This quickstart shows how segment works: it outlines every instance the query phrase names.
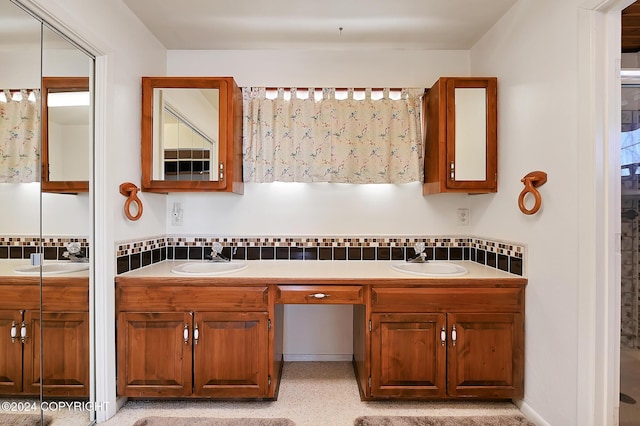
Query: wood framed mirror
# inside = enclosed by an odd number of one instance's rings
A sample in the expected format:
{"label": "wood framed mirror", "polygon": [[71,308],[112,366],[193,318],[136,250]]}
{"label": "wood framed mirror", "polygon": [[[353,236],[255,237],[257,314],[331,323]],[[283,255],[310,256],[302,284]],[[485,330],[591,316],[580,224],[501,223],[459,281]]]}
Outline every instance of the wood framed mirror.
{"label": "wood framed mirror", "polygon": [[142,127],[141,132],[142,190],[152,192],[183,192],[218,191],[242,193],[242,94],[232,77],[142,77]]}
{"label": "wood framed mirror", "polygon": [[89,166],[91,134],[91,121],[92,111],[88,77],[42,77],[42,84],[41,100],[42,108],[42,192],[68,193],[89,192]]}

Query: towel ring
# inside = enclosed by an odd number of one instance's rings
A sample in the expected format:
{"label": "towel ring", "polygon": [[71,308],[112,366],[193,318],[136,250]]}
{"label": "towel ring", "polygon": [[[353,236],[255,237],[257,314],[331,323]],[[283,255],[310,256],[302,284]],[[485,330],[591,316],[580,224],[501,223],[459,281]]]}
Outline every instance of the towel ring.
{"label": "towel ring", "polygon": [[[540,193],[536,188],[547,182],[547,173],[540,171],[534,171],[527,174],[521,181],[525,186],[519,197],[518,202],[519,207],[522,212],[527,215],[531,215],[537,213],[541,206],[542,200]],[[524,203],[524,199],[527,193],[531,193],[535,200],[534,206],[528,210]]]}
{"label": "towel ring", "polygon": [[[135,184],[129,182],[125,182],[120,185],[119,189],[121,194],[128,198],[127,199],[124,205],[124,213],[127,218],[132,221],[136,221],[142,216],[143,210],[143,206],[141,200],[138,198],[137,193],[139,189]],[[131,204],[135,202],[137,209],[137,213],[135,216],[131,214]]]}

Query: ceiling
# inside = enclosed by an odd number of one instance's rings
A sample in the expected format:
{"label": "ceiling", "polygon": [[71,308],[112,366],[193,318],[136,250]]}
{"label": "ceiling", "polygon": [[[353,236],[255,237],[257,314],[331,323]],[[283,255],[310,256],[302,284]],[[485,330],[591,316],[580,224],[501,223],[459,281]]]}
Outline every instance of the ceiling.
{"label": "ceiling", "polygon": [[621,49],[623,53],[640,52],[640,2],[639,0],[622,10],[622,30]]}
{"label": "ceiling", "polygon": [[190,0],[172,1],[142,0],[122,0],[167,49],[275,49],[316,48],[320,49],[371,48],[469,50],[518,0],[269,0]]}

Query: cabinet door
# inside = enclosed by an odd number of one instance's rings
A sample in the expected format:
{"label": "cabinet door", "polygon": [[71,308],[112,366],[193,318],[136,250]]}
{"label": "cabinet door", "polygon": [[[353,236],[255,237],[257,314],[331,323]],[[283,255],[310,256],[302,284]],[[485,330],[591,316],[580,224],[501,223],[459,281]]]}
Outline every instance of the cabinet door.
{"label": "cabinet door", "polygon": [[[35,364],[40,358],[40,345],[36,343],[42,338],[42,370],[45,376],[42,381],[44,385],[43,392],[45,396],[89,396],[89,316],[87,312],[72,312],[62,313],[42,312],[42,324],[36,318],[33,322],[34,355],[33,359]],[[39,383],[39,368],[32,372],[33,378],[31,382],[34,386]]]}
{"label": "cabinet door", "polygon": [[118,337],[118,375],[117,379],[119,395],[140,397],[151,396],[186,396],[191,394],[192,386],[192,347],[191,343],[192,317],[190,313],[179,312],[159,313],[137,313],[123,312],[118,315],[117,333]]}
{"label": "cabinet door", "polygon": [[371,357],[371,397],[442,397],[446,395],[446,344],[441,340],[442,332],[446,326],[446,314],[415,314],[394,313],[390,314],[372,314]]}
{"label": "cabinet door", "polygon": [[194,331],[197,326],[198,333],[194,335],[194,394],[198,396],[208,396],[224,398],[254,398],[267,396],[268,390],[268,314],[260,312],[197,312],[194,318]]}
{"label": "cabinet door", "polygon": [[[10,395],[22,392],[22,356],[23,346],[20,337],[20,329],[22,317],[19,311],[13,310],[0,310],[0,395]],[[12,339],[12,327],[14,327],[16,338]]]}
{"label": "cabinet door", "polygon": [[447,122],[446,126],[447,142],[447,164],[449,169],[447,175],[447,186],[451,189],[460,189],[472,192],[495,192],[497,188],[497,117],[496,97],[497,87],[496,78],[453,78],[446,80]]}
{"label": "cabinet door", "polygon": [[423,195],[449,192],[488,193],[497,192],[497,77],[442,77],[428,90],[423,102],[423,113],[426,129],[425,134],[424,178]]}
{"label": "cabinet door", "polygon": [[452,334],[449,341],[448,394],[454,397],[506,398],[523,397],[524,388],[523,363],[524,333],[522,315],[509,313],[481,314],[448,314],[449,329],[452,333],[455,326],[455,341]]}

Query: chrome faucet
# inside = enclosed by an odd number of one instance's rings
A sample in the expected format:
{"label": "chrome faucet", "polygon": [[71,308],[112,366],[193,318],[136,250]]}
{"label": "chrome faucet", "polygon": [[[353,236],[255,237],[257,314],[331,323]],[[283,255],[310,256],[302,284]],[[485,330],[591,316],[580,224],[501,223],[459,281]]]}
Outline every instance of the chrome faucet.
{"label": "chrome faucet", "polygon": [[230,259],[222,255],[223,246],[219,242],[215,242],[212,247],[212,249],[210,255],[206,257],[212,262],[230,262]]}
{"label": "chrome faucet", "polygon": [[409,258],[408,257],[407,262],[414,263],[425,263],[428,261],[426,252],[425,251],[425,243],[423,242],[416,242],[414,246],[415,255],[413,258]]}
{"label": "chrome faucet", "polygon": [[78,263],[85,263],[90,261],[82,251],[80,243],[78,242],[72,242],[67,244],[66,243],[67,250],[61,255],[66,258],[71,262]]}

